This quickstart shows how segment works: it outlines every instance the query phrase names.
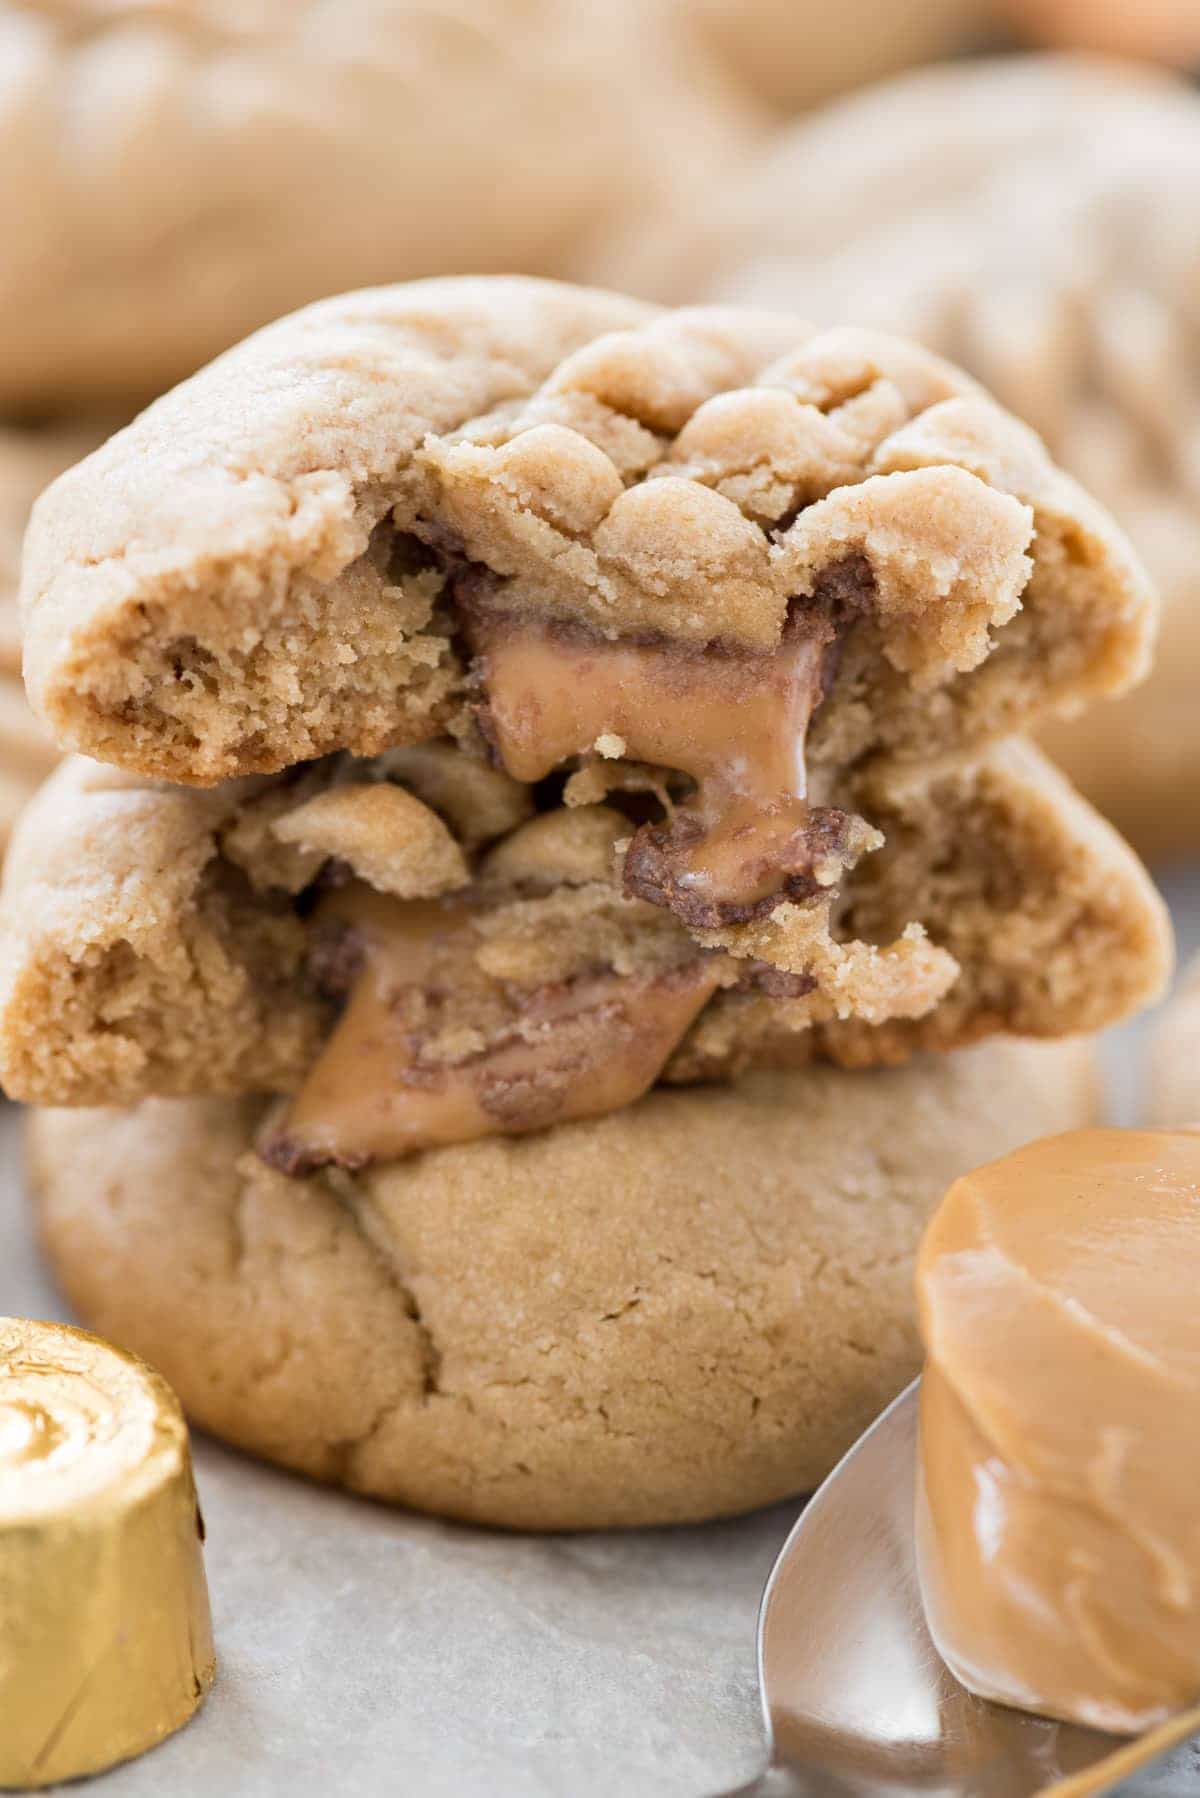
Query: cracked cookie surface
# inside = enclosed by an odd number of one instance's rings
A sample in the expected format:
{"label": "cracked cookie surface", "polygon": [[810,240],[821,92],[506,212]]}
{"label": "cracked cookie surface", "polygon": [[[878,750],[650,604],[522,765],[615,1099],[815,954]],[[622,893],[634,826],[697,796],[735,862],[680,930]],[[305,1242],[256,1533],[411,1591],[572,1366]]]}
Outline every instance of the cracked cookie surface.
{"label": "cracked cookie surface", "polygon": [[609,230],[652,231],[683,188],[735,155],[758,122],[684,39],[656,0],[330,0],[6,0],[0,6],[0,215],[8,228],[0,282],[0,409],[10,412],[152,396],[273,316],[347,287],[450,271],[522,268],[548,274],[574,273]]}
{"label": "cracked cookie surface", "polygon": [[1051,754],[1144,854],[1178,853],[1197,846],[1196,811],[1177,797],[1200,782],[1200,732],[1192,697],[1200,656],[1197,418],[1200,413],[1200,340],[1193,301],[1200,269],[1200,236],[1189,219],[1164,215],[1162,195],[1200,182],[1200,98],[1184,83],[1148,70],[1074,56],[1014,57],[910,74],[800,124],[733,183],[652,289],[740,304],[793,304],[818,323],[849,322],[912,335],[963,366],[1040,433],[1057,459],[1117,514],[1149,568],[1164,599],[1162,639],[1151,679],[1126,699],[1038,732]]}
{"label": "cracked cookie surface", "polygon": [[827,1070],[755,1077],[728,1091],[654,1094],[620,1115],[522,1139],[443,1149],[403,1165],[291,1181],[250,1152],[262,1107],[250,1101],[152,1101],[132,1111],[46,1112],[31,1118],[29,1148],[42,1235],[63,1288],[88,1325],[151,1359],[174,1385],[195,1423],[248,1450],[369,1495],[478,1523],[554,1530],[685,1521],[736,1513],[812,1487],[920,1362],[911,1301],[911,1260],[925,1220],[954,1176],[1035,1136],[1094,1121],[1098,1086],[1090,1045],[1004,1042],[868,1076]]}

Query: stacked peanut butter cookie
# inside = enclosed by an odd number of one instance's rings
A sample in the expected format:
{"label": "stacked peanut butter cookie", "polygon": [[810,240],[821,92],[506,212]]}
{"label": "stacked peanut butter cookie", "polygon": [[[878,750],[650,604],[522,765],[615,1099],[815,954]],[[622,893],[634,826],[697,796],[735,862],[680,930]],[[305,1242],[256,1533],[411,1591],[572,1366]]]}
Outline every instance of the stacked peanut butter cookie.
{"label": "stacked peanut butter cookie", "polygon": [[916,1362],[908,1276],[921,1223],[953,1174],[1028,1137],[1089,1119],[1096,1103],[1089,1052],[1078,1040],[1155,996],[1171,955],[1164,912],[1135,856],[1016,732],[1138,679],[1150,659],[1154,598],[1124,537],[1019,424],[949,364],[900,340],[733,308],[663,311],[606,293],[511,278],[428,282],[329,300],[268,328],[173,392],[51,488],[35,509],[22,582],[29,692],[71,760],[24,816],[6,879],[0,952],[0,1077],[13,1095],[58,1108],[36,1119],[32,1149],[45,1241],[83,1316],[160,1365],[200,1422],[259,1452],[373,1494],[475,1520],[544,1527],[664,1521],[736,1511],[812,1484]]}

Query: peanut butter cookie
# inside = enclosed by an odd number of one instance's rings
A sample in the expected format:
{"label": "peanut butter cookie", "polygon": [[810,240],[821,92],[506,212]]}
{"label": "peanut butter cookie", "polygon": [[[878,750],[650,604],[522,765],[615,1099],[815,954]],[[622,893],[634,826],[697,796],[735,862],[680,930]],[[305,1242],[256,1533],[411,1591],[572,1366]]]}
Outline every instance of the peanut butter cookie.
{"label": "peanut butter cookie", "polygon": [[651,288],[741,303],[794,306],[815,320],[905,331],[959,362],[1040,432],[1055,455],[1118,515],[1154,574],[1164,599],[1163,639],[1154,675],[1138,692],[1077,722],[1048,724],[1039,734],[1052,755],[1145,854],[1183,851],[1200,846],[1200,809],[1183,796],[1200,788],[1200,719],[1192,698],[1200,665],[1200,464],[1196,450],[1200,397],[1200,343],[1193,300],[1200,275],[1200,230],[1162,198],[1200,183],[1200,96],[1169,76],[1080,57],[1040,55],[910,74],[801,125],[741,178]]}
{"label": "peanut butter cookie", "polygon": [[738,151],[757,123],[676,25],[667,0],[154,0],[0,0],[0,210],[6,242],[0,269],[0,412],[153,396],[253,329],[295,306],[351,287],[436,273],[521,268],[549,274],[578,272],[592,244],[615,228],[646,233]]}
{"label": "peanut butter cookie", "polygon": [[259,1146],[277,1168],[353,1167],[483,1135],[523,1133],[630,1105],[656,1081],[691,1082],[820,1057],[866,1066],[1004,1031],[1050,1036],[1100,1028],[1156,993],[1170,958],[1162,909],[1135,860],[1036,756],[998,733],[1136,677],[1149,654],[1154,600],[1123,537],[1016,422],[949,365],[898,340],[728,309],[659,313],[610,295],[521,280],[474,280],[345,297],[283,321],[167,397],[40,501],[26,554],[27,676],[60,731],[128,771],[76,763],[52,787],[26,827],[8,888],[0,995],[0,1075],[14,1095],[55,1105],[270,1090],[290,1100]]}
{"label": "peanut butter cookie", "polygon": [[77,758],[65,764],[22,818],[5,881],[0,959],[0,1080],[14,1097],[45,1104],[128,1103],[147,1095],[285,1094],[263,1131],[259,1153],[285,1172],[386,1161],[441,1143],[531,1131],[628,1106],[653,1084],[724,1080],[753,1065],[792,1066],[820,1058],[863,1067],[1004,1032],[1047,1037],[1098,1029],[1154,997],[1171,958],[1165,911],[1132,853],[1032,749],[1012,741],[971,762],[873,765],[844,796],[860,812],[814,813],[794,825],[811,871],[734,923],[702,909],[703,885],[673,893],[640,879],[639,841],[662,848],[654,774],[632,764],[605,764],[603,801],[592,785],[534,813],[530,789],[452,744],[422,744],[370,758],[330,757],[278,778],[247,778],[204,791],[149,783]]}
{"label": "peanut butter cookie", "polygon": [[151,1101],[132,1111],[43,1112],[31,1118],[30,1157],[43,1239],[66,1292],[89,1325],[149,1358],[173,1384],[197,1424],[248,1450],[366,1494],[474,1522],[540,1530],[664,1523],[735,1513],[813,1486],[919,1363],[911,1294],[912,1258],[924,1221],[955,1176],[1035,1136],[1093,1121],[1096,1086],[1088,1045],[1005,1042],[863,1076],[825,1070],[753,1077],[726,1092],[657,1092],[616,1117],[568,1125],[530,1138],[463,1145],[363,1172],[288,1179],[251,1153],[263,1114],[258,1101]]}

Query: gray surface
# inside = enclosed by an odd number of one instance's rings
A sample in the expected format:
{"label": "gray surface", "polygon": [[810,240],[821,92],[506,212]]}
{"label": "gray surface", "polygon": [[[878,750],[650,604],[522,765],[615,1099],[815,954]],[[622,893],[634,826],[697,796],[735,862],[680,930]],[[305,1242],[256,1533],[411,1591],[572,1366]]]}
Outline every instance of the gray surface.
{"label": "gray surface", "polygon": [[[750,1776],[760,1752],[752,1643],[760,1587],[795,1512],[787,1505],[740,1522],[686,1530],[550,1539],[502,1536],[431,1523],[344,1498],[271,1471],[201,1440],[196,1443],[197,1474],[209,1531],[208,1565],[220,1662],[218,1685],[197,1721],[155,1753],[98,1781],[103,1798],[211,1798],[316,1798],[316,1794],[402,1792],[410,1798],[700,1798]],[[67,1315],[39,1266],[21,1198],[17,1114],[10,1108],[0,1120],[0,1311],[51,1318]],[[1115,1113],[1124,1122],[1136,1117],[1139,1025],[1117,1033],[1108,1051]],[[1185,952],[1200,947],[1200,870],[1164,874]],[[1164,1798],[1200,1793],[1200,1761],[1192,1749],[1128,1790]]]}

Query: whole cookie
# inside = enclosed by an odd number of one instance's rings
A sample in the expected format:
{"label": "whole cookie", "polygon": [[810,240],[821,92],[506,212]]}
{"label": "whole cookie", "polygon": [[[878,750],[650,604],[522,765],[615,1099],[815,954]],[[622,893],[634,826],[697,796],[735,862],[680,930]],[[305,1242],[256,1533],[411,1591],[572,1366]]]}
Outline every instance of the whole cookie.
{"label": "whole cookie", "polygon": [[155,394],[258,325],[311,299],[368,283],[466,269],[571,272],[609,230],[646,230],[747,137],[752,121],[670,16],[669,0],[161,0],[4,0],[0,7],[0,215],[6,226],[0,277],[0,411]]}
{"label": "whole cookie", "polygon": [[654,1094],[616,1118],[564,1126],[532,1138],[451,1148],[361,1174],[289,1180],[250,1154],[257,1102],[151,1101],[132,1111],[42,1112],[31,1119],[30,1156],[43,1238],[63,1287],[86,1322],[159,1366],[199,1425],[244,1448],[356,1491],[474,1522],[544,1530],[663,1523],[732,1514],[814,1486],[918,1362],[910,1286],[912,1258],[924,1221],[956,1175],[1034,1136],[1091,1121],[1097,1088],[1088,1045],[1007,1042],[867,1076],[824,1070],[753,1078],[729,1091]]}
{"label": "whole cookie", "polygon": [[1191,698],[1200,663],[1200,470],[1195,449],[1200,403],[1200,340],[1193,300],[1200,264],[1200,229],[1162,197],[1200,182],[1200,95],[1168,76],[1082,57],[1031,56],[910,74],[804,123],[740,177],[653,287],[745,303],[792,306],[819,322],[837,319],[911,333],[962,364],[1039,431],[1059,459],[1117,513],[1152,570],[1165,601],[1156,673],[1137,693],[1042,735],[1054,757],[1145,854],[1186,849],[1200,843],[1200,811],[1179,796],[1200,784],[1200,721]]}
{"label": "whole cookie", "polygon": [[676,0],[686,16],[750,90],[781,108],[792,109],[877,79],[896,70],[963,49],[986,29],[992,9],[989,0],[856,0],[835,6],[820,0]]}

